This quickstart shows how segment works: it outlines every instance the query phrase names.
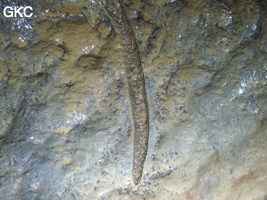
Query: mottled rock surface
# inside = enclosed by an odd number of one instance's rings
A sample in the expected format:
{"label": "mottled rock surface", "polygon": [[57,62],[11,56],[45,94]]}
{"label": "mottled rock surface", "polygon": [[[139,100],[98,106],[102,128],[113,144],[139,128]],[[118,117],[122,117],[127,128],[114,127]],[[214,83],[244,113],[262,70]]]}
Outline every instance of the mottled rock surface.
{"label": "mottled rock surface", "polygon": [[[0,36],[0,199],[7,200],[39,200],[130,199],[207,200],[267,200],[267,194],[267,41],[267,3],[263,0],[191,0],[131,1],[123,0],[129,21],[132,25],[139,47],[145,77],[150,116],[150,134],[148,152],[141,182],[136,186],[132,183],[131,164],[133,145],[133,138],[129,97],[123,61],[123,48],[115,26],[106,15],[98,1],[68,0],[43,1],[39,0],[11,1],[1,0]],[[17,6],[32,6],[34,15],[29,18],[5,18],[2,11],[6,5]],[[119,4],[114,0],[109,6],[115,14]]]}

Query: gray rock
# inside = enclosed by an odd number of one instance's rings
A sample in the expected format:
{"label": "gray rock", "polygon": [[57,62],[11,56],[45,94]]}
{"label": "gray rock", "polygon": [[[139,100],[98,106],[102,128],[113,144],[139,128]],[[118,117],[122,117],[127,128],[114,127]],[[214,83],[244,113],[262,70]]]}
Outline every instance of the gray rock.
{"label": "gray rock", "polygon": [[[143,70],[145,75],[150,119],[150,134],[147,155],[141,182],[135,186],[132,181],[131,167],[133,146],[133,137],[130,102],[130,98],[123,60],[125,54],[119,33],[111,19],[106,15],[100,4],[94,1],[14,1],[2,0],[0,4],[2,8],[6,6],[33,6],[33,16],[29,18],[6,18],[1,14],[0,51],[0,199],[18,200],[79,199],[174,199],[178,200],[257,199],[266,199],[267,193],[266,157],[267,143],[267,37],[266,2],[262,1],[230,1],[200,0],[135,2],[123,1],[125,10],[134,32],[139,48]],[[108,6],[118,15],[118,1],[111,1]]]}

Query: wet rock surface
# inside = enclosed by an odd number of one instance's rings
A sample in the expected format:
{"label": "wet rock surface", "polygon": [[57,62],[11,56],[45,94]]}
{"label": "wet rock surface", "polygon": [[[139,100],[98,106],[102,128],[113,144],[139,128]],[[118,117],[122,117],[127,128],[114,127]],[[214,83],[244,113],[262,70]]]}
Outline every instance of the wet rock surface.
{"label": "wet rock surface", "polygon": [[[66,200],[79,199],[174,199],[178,200],[219,199],[255,199],[263,200],[267,198],[266,152],[267,148],[267,34],[266,1],[234,1],[198,0],[170,1],[123,1],[126,12],[138,42],[142,65],[145,76],[150,117],[150,133],[148,151],[141,182],[136,186],[132,183],[131,164],[133,145],[133,138],[128,89],[123,60],[123,48],[116,28],[99,3],[92,1],[4,1],[0,3],[2,9],[6,6],[32,6],[34,15],[29,18],[5,18],[1,13],[0,24],[0,111],[0,199],[62,199]],[[114,1],[108,5],[115,13],[119,3]]]}

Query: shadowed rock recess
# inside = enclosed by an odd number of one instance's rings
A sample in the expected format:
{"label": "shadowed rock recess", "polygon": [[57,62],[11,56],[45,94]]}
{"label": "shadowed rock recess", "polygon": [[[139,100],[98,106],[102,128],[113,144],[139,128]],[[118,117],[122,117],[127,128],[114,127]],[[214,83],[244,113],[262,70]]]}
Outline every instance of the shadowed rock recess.
{"label": "shadowed rock recess", "polygon": [[[0,200],[85,200],[89,199],[140,200],[164,199],[175,200],[267,200],[267,32],[267,2],[263,0],[162,0],[134,1],[122,0],[123,6],[138,45],[145,81],[149,115],[149,135],[148,150],[140,183],[134,185],[132,174],[132,159],[134,144],[132,109],[130,103],[131,97],[124,58],[130,51],[125,51],[122,38],[111,18],[104,12],[103,5],[107,5],[109,12],[116,16],[120,15],[118,1],[51,0],[1,0],[0,5],[0,195]],[[19,7],[32,6],[34,14],[30,17],[5,18],[2,12],[6,6]]]}

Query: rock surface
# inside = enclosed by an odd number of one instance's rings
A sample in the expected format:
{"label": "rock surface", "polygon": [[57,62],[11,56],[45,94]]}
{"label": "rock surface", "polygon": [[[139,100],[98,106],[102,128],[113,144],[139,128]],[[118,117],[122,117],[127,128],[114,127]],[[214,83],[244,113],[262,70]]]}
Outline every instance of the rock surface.
{"label": "rock surface", "polygon": [[[129,21],[132,25],[139,47],[145,76],[150,116],[150,134],[148,152],[141,182],[136,186],[132,183],[131,162],[133,146],[133,139],[127,82],[123,60],[123,49],[116,28],[97,1],[69,0],[42,1],[38,0],[13,1],[3,0],[0,4],[2,9],[6,6],[32,6],[34,15],[29,18],[5,18],[1,12],[0,25],[0,153],[0,199],[6,200],[29,199],[43,200],[112,199],[234,200],[267,200],[267,105],[267,3],[263,0],[231,0],[221,1],[215,0],[131,1],[123,0]],[[115,14],[119,4],[114,0],[109,6]]]}

